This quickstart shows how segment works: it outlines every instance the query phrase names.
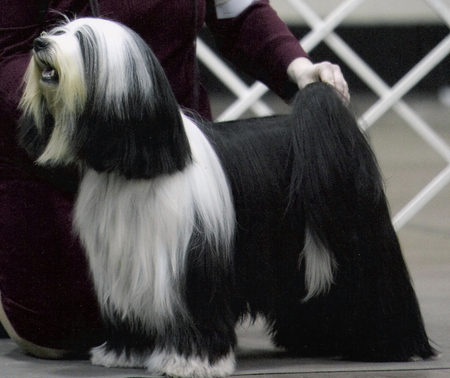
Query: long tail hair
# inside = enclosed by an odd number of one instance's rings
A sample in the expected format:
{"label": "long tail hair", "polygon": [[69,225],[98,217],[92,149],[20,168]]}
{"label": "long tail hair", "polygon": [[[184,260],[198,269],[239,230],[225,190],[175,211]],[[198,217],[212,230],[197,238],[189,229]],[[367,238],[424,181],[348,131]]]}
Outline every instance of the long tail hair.
{"label": "long tail hair", "polygon": [[346,357],[358,360],[406,360],[415,355],[425,358],[435,354],[428,342],[418,304],[397,236],[392,225],[379,167],[365,135],[361,132],[355,119],[332,87],[326,84],[313,84],[301,92],[296,100],[293,116],[294,160],[291,187],[291,204],[304,213],[306,224],[306,241],[303,256],[308,293],[305,302],[322,293],[329,292],[327,299],[340,304],[332,316],[337,322],[332,329],[350,329],[337,337]]}

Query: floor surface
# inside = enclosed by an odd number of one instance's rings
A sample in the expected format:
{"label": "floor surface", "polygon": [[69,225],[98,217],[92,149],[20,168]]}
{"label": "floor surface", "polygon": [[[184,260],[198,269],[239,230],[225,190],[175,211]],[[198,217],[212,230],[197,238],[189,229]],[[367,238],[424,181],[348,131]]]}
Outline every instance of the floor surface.
{"label": "floor surface", "polygon": [[[450,185],[448,185],[405,226],[398,232],[403,248],[405,257],[412,276],[422,310],[429,336],[440,353],[439,357],[433,360],[404,363],[357,363],[320,359],[297,359],[289,358],[271,346],[263,331],[263,325],[259,322],[252,326],[244,326],[239,329],[239,346],[236,376],[255,377],[259,376],[283,378],[301,377],[306,378],[364,378],[368,377],[417,378],[437,378],[450,377]],[[386,190],[393,214],[397,213],[405,204],[437,174],[446,167],[446,163],[430,148],[393,112],[389,112],[369,130],[370,136],[386,181]],[[46,361],[25,356],[9,339],[0,341],[0,378],[98,378],[102,377],[113,378],[148,377],[144,370],[124,369],[110,369],[92,366],[88,361]],[[450,145],[450,110],[431,96],[414,96],[406,100]],[[353,100],[355,112],[359,115],[373,102],[373,98],[356,96]],[[283,106],[275,102],[275,107],[283,112]],[[216,112],[224,105],[218,103]]]}

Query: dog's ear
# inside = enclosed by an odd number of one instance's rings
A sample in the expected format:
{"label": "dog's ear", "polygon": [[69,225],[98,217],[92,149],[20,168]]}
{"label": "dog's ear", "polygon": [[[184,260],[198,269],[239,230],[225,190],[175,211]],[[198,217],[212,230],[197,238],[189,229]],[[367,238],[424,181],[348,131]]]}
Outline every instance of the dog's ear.
{"label": "dog's ear", "polygon": [[[33,159],[37,159],[41,156],[45,149],[49,140],[52,131],[54,127],[54,120],[48,112],[46,108],[42,106],[42,110],[39,116],[28,110],[24,112],[19,120],[19,126],[18,141],[20,146],[24,148]],[[37,126],[36,117],[38,117],[39,127]]]}
{"label": "dog's ear", "polygon": [[75,152],[79,158],[89,166],[99,172],[116,172],[130,179],[153,178],[163,174],[168,174],[183,170],[191,159],[189,145],[179,115],[168,112],[158,114],[145,108],[141,117],[128,119],[110,118],[93,109],[92,113],[83,115],[79,122],[74,136],[76,145]]}
{"label": "dog's ear", "polygon": [[[85,73],[87,89],[87,100],[74,132],[75,154],[89,166],[100,172],[116,172],[130,179],[150,178],[183,170],[191,160],[191,153],[180,111],[166,76],[160,64],[148,46],[131,30],[124,28],[128,36],[122,46],[115,47],[117,54],[105,54],[105,50],[111,49],[108,41],[99,42],[96,36],[79,33],[78,37],[85,66]],[[107,60],[108,56],[114,56],[114,60]]]}

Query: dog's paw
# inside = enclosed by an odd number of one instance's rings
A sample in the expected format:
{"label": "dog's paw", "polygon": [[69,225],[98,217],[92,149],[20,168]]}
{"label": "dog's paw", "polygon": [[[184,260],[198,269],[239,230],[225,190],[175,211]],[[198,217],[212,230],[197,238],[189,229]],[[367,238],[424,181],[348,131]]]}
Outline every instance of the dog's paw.
{"label": "dog's paw", "polygon": [[108,367],[138,368],[142,368],[146,367],[145,363],[148,358],[148,355],[140,354],[131,350],[125,350],[125,348],[119,353],[114,349],[109,347],[107,341],[105,343],[97,347],[92,348],[90,352],[91,354],[91,360],[92,364],[97,365]]}
{"label": "dog's paw", "polygon": [[208,358],[202,358],[197,356],[185,357],[175,353],[171,353],[164,351],[155,351],[147,360],[145,364],[149,372],[154,373],[162,373],[168,376],[173,377],[198,378],[225,377],[231,375],[235,369],[235,357],[234,352],[231,352],[226,356],[211,364],[208,360]]}

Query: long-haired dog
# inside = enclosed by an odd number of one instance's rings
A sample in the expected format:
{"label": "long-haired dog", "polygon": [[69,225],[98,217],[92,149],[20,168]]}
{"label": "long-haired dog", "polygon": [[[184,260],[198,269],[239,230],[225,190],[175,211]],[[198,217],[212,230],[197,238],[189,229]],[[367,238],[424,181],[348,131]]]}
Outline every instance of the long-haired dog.
{"label": "long-haired dog", "polygon": [[188,377],[224,376],[232,373],[235,365],[236,323],[246,315],[265,317],[274,344],[300,356],[334,356],[361,361],[404,361],[414,357],[428,358],[434,354],[424,329],[419,307],[390,217],[377,164],[371,150],[357,123],[330,86],[314,83],[298,94],[291,115],[213,124],[198,123],[187,117],[179,108],[161,66],[143,40],[127,27],[103,19],[81,18],[58,27],[35,40],[31,62],[26,74],[20,126],[22,144],[39,164],[49,166],[77,164],[85,170],[75,207],[74,226],[85,248],[107,332],[106,342],[92,350],[92,363],[108,366],[146,367],[149,371]]}

